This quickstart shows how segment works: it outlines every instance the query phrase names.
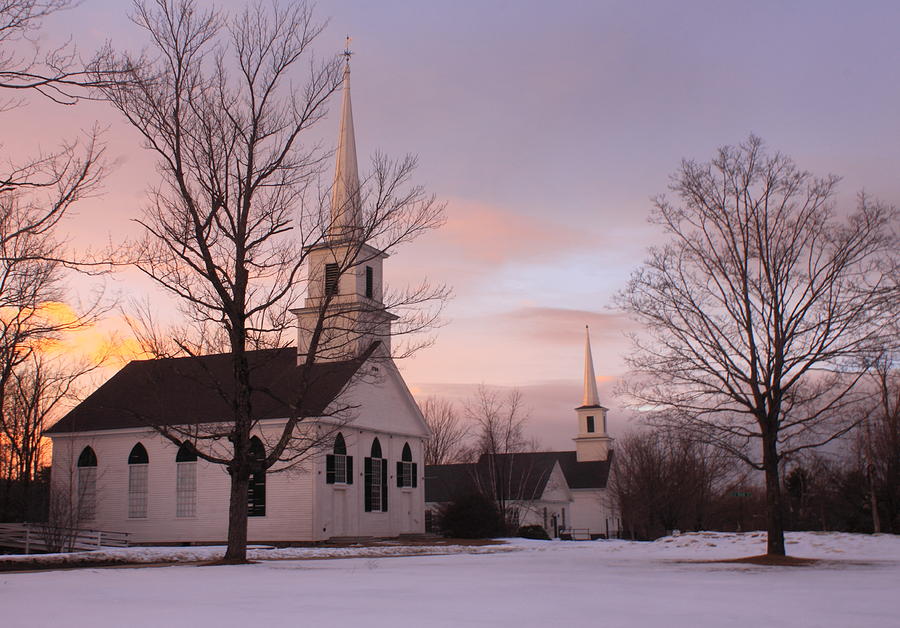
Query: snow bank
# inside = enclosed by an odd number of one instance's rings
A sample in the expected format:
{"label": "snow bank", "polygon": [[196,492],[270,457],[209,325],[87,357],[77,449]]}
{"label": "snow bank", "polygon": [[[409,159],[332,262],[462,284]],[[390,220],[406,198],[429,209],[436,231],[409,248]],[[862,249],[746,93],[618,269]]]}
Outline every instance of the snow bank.
{"label": "snow bank", "polygon": [[[744,533],[694,532],[664,537],[652,542],[638,542],[615,540],[593,542],[563,541],[533,541],[522,539],[504,539],[511,547],[536,551],[577,549],[611,557],[618,556],[630,559],[642,559],[703,560],[708,561],[725,560],[766,554],[766,532],[757,531]],[[787,532],[786,537],[786,548],[789,556],[801,558],[860,561],[879,560],[900,561],[900,536],[887,534],[871,535],[829,532]]]}
{"label": "snow bank", "polygon": [[[455,628],[463,626],[533,628],[552,626],[623,628],[774,628],[899,626],[896,583],[900,582],[900,537],[805,533],[789,534],[788,543],[795,555],[829,559],[807,567],[787,567],[695,562],[762,553],[765,536],[759,533],[734,534],[698,533],[669,537],[650,543],[619,541],[574,542],[513,540],[502,546],[453,546],[251,549],[253,558],[278,557],[251,565],[199,567],[185,564],[162,568],[88,569],[0,573],[0,624],[5,628],[52,626],[103,628],[117,626],[170,628],[280,626],[395,628],[402,625]],[[165,559],[204,560],[221,555],[222,548],[136,548],[89,553],[138,556],[155,563]],[[445,553],[394,558],[399,552]],[[296,560],[340,555],[347,560]]]}
{"label": "snow bank", "polygon": [[[37,555],[10,555],[0,556],[0,566],[15,564],[51,568],[81,565],[117,563],[125,564],[132,563],[145,564],[206,562],[221,559],[226,551],[222,546],[170,547],[148,547],[110,548],[79,552]],[[487,545],[481,546],[459,545],[417,545],[361,546],[341,547],[301,547],[279,548],[260,546],[249,546],[247,554],[249,560],[255,561],[295,559],[373,558],[401,556],[465,553],[476,554],[516,551],[524,549],[510,545]]]}
{"label": "snow bank", "polygon": [[[760,531],[743,533],[698,532],[665,537],[652,542],[608,541],[543,541],[512,538],[502,540],[503,545],[372,545],[276,548],[263,546],[249,546],[248,559],[255,561],[278,560],[299,560],[457,554],[491,554],[501,552],[563,552],[572,551],[613,558],[691,560],[724,560],[764,554],[766,550],[766,533]],[[199,546],[195,547],[147,547],[113,548],[61,554],[0,556],[0,565],[17,564],[39,565],[51,568],[57,566],[116,563],[182,563],[215,561],[224,555],[223,546]],[[900,535],[874,535],[822,532],[794,532],[785,534],[788,554],[795,557],[837,560],[900,560]]]}

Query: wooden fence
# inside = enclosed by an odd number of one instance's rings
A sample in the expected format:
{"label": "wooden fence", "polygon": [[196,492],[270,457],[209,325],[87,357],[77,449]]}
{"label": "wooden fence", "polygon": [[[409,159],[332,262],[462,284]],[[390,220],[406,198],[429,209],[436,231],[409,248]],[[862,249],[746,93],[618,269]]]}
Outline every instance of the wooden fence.
{"label": "wooden fence", "polygon": [[106,547],[129,547],[128,533],[109,531],[55,526],[47,524],[25,523],[1,523],[0,528],[0,547],[12,549],[23,549],[25,554],[36,552],[64,552],[94,550]]}

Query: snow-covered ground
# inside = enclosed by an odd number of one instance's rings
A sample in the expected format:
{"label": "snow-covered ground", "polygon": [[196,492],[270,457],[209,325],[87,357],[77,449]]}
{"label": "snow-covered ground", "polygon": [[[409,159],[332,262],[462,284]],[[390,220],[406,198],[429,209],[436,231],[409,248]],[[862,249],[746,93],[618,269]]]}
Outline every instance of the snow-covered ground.
{"label": "snow-covered ground", "polygon": [[[22,573],[0,573],[0,625],[5,628],[55,626],[103,628],[107,626],[192,626],[309,626],[313,627],[450,626],[580,626],[751,627],[900,627],[900,536],[800,533],[788,534],[789,554],[824,560],[804,567],[777,567],[746,564],[698,562],[761,554],[766,546],[762,533],[731,534],[699,533],[664,538],[651,544],[616,541],[576,542],[510,540],[506,546],[483,546],[253,549],[251,556],[261,562],[242,566],[195,566],[96,568]],[[137,548],[105,552],[148,562],[166,560],[203,560],[221,554],[221,548]],[[355,556],[339,560],[319,560],[331,556]]]}

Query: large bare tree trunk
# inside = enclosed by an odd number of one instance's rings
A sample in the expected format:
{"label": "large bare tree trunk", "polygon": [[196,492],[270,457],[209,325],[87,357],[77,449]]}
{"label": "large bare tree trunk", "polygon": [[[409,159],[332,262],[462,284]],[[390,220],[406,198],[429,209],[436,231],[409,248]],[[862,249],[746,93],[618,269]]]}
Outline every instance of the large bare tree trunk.
{"label": "large bare tree trunk", "polygon": [[236,468],[231,475],[231,483],[228,528],[228,542],[224,562],[233,563],[246,563],[246,553],[248,526],[248,496],[249,474]]}
{"label": "large bare tree trunk", "polygon": [[250,433],[252,421],[250,370],[246,354],[245,329],[240,328],[233,333],[231,341],[233,354],[235,390],[234,410],[235,420],[233,435],[234,456],[232,463],[229,467],[231,480],[228,543],[225,556],[225,562],[246,562],[246,552],[248,525],[248,489],[250,474]]}
{"label": "large bare tree trunk", "polygon": [[766,488],[767,554],[771,556],[785,556],[784,527],[780,477],[778,463],[777,445],[774,437],[763,438],[763,463],[766,481]]}

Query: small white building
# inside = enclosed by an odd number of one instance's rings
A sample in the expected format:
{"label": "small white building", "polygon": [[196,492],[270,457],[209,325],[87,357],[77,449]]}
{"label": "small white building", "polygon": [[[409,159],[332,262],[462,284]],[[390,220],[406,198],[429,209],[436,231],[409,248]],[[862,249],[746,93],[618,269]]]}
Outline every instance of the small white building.
{"label": "small white building", "polygon": [[482,455],[476,463],[427,466],[425,471],[426,503],[430,518],[436,516],[440,507],[457,497],[474,492],[485,494],[504,503],[508,511],[507,517],[519,525],[540,525],[553,537],[572,534],[580,538],[614,537],[619,535],[621,522],[608,488],[613,466],[612,438],[607,434],[607,409],[600,405],[589,338],[586,331],[584,377],[584,393],[581,405],[575,409],[578,425],[575,451],[505,453]]}
{"label": "small white building", "polygon": [[[424,532],[423,441],[429,435],[424,419],[394,363],[389,359],[391,314],[384,311],[382,281],[383,253],[353,240],[359,217],[359,186],[347,64],[345,68],[342,109],[329,239],[309,252],[309,289],[305,307],[297,309],[298,347],[250,352],[255,451],[264,451],[263,443],[274,441],[290,416],[304,416],[303,430],[325,430],[334,436],[329,448],[284,469],[274,468],[250,478],[248,540],[252,542],[308,542],[340,537],[385,537]],[[74,507],[81,527],[126,532],[138,543],[209,543],[226,541],[230,480],[225,467],[202,460],[188,444],[177,446],[150,426],[206,426],[205,432],[230,415],[231,358],[225,354],[190,358],[132,361],[46,432],[53,441],[52,487],[54,503]],[[357,359],[332,357],[308,367],[303,366],[308,337],[326,291],[339,315],[361,329]],[[364,261],[335,281],[329,263],[356,249]],[[335,408],[352,408],[352,421],[336,422]],[[230,446],[224,432],[217,442],[225,452]],[[303,408],[292,407],[303,398]]]}

